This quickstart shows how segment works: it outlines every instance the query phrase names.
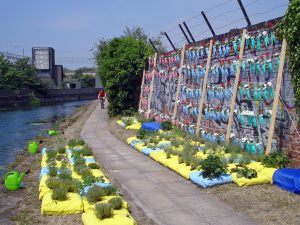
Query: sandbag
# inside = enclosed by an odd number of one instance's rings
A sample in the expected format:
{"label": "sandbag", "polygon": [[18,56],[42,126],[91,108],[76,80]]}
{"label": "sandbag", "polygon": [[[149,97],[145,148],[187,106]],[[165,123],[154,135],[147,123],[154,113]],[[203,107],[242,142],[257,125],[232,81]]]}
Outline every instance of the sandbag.
{"label": "sandbag", "polygon": [[143,147],[141,150],[143,154],[144,152],[144,154],[149,156],[151,152],[158,151],[162,151],[162,150],[158,148],[154,149],[146,147]]}
{"label": "sandbag", "polygon": [[144,147],[145,149],[145,145],[144,142],[140,142],[142,143],[139,143],[135,145],[135,149],[136,149],[141,152]]}
{"label": "sandbag", "polygon": [[205,188],[223,184],[230,183],[232,182],[232,178],[230,174],[223,174],[217,178],[210,179],[202,177],[202,172],[198,171],[195,171],[190,173],[190,177],[191,181]]}
{"label": "sandbag", "polygon": [[134,136],[132,137],[127,138],[127,144],[129,144],[130,145],[132,141],[137,140],[139,139],[135,136]]}
{"label": "sandbag", "polygon": [[[87,197],[83,197],[84,212],[86,212],[90,210],[94,210],[96,203],[89,203],[86,198]],[[129,206],[127,202],[122,199],[122,207],[121,209],[123,213],[127,214],[129,212],[125,212],[129,209]],[[105,202],[106,203],[111,199],[115,197],[121,197],[119,196],[114,195],[112,196],[106,196],[102,197],[102,201],[99,201],[103,203]],[[122,209],[126,209],[127,210],[122,210]]]}
{"label": "sandbag", "polygon": [[43,176],[42,175],[39,185],[39,200],[42,200],[45,195],[51,193],[51,189],[47,187],[49,186],[46,185],[46,182],[49,176],[47,175]]}
{"label": "sandbag", "polygon": [[112,218],[108,218],[101,220],[97,219],[97,218],[94,211],[90,210],[89,211],[82,214],[82,220],[84,225],[136,225],[136,224],[135,220],[131,217],[129,213],[124,214],[124,209],[122,210],[114,210],[113,216]]}
{"label": "sandbag", "polygon": [[80,195],[76,193],[67,193],[68,199],[64,201],[60,201],[54,200],[52,198],[52,193],[50,193],[45,195],[44,196],[42,200],[41,213],[43,215],[65,215],[82,213],[83,211],[83,204],[82,199]]}
{"label": "sandbag", "polygon": [[171,155],[169,159],[166,160],[166,166],[170,169],[176,172],[176,170],[177,170],[179,166],[178,159],[179,157],[176,155]]}
{"label": "sandbag", "polygon": [[183,177],[187,179],[190,179],[190,173],[196,170],[191,170],[191,166],[186,166],[185,163],[180,163],[182,164],[178,164],[178,166],[175,171],[176,172]]}
{"label": "sandbag", "polygon": [[120,126],[125,128],[126,125],[125,124],[122,120],[119,120],[115,122]]}
{"label": "sandbag", "polygon": [[99,169],[92,169],[91,172],[93,176],[98,177],[103,176],[103,178],[105,182],[105,183],[109,183],[109,181],[105,176],[103,172]]}
{"label": "sandbag", "polygon": [[146,122],[142,124],[141,129],[143,130],[156,131],[161,130],[161,125],[160,123],[152,122]]}
{"label": "sandbag", "polygon": [[257,176],[256,178],[248,179],[244,177],[239,178],[237,177],[237,173],[231,173],[232,178],[233,182],[239,185],[240,186],[248,186],[260,184],[270,184],[271,182],[269,175],[259,172],[257,172]]}
{"label": "sandbag", "polygon": [[275,172],[273,175],[273,184],[283,189],[293,193],[300,194],[300,169],[288,168],[283,168],[275,171]]}
{"label": "sandbag", "polygon": [[125,127],[127,128],[124,129],[129,130],[139,130],[141,128],[141,124],[139,123],[135,123],[133,124]]}
{"label": "sandbag", "polygon": [[164,165],[165,165],[165,160],[167,159],[166,157],[166,153],[162,150],[160,151],[153,151],[149,153],[151,154],[149,154],[151,158],[160,163]]}

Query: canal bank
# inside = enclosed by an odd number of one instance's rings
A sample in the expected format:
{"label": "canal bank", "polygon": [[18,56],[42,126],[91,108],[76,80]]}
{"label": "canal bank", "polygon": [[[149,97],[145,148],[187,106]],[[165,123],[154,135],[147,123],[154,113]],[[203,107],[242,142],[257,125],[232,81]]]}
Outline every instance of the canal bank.
{"label": "canal bank", "polygon": [[[0,185],[0,224],[10,225],[11,224],[56,224],[73,225],[82,224],[81,219],[81,215],[73,215],[56,217],[46,216],[42,216],[40,211],[41,203],[38,199],[38,192],[40,167],[41,157],[41,153],[32,156],[25,151],[20,151],[16,156],[16,160],[8,168],[24,172],[30,168],[30,173],[24,177],[24,181],[25,188],[23,188],[18,191],[12,192],[5,191],[3,184],[3,179]],[[66,139],[79,138],[80,131],[85,121],[89,116],[97,105],[98,101],[94,101],[77,109],[72,115],[60,120],[57,124],[56,128],[65,132],[59,135],[51,137],[42,136],[38,136],[36,140],[43,140],[45,148],[55,148],[58,141],[65,141]]]}

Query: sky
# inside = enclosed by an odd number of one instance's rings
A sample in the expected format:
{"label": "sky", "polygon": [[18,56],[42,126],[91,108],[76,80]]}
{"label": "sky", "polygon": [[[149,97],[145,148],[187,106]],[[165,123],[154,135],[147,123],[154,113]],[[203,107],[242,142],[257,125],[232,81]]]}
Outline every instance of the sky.
{"label": "sky", "polygon": [[[203,10],[217,35],[226,32],[233,28],[241,28],[247,25],[239,6],[237,0],[113,0],[0,0],[0,26],[1,30],[0,43],[0,51],[22,55],[23,47],[26,56],[31,56],[31,47],[51,47],[55,48],[56,64],[61,64],[67,68],[75,69],[83,66],[90,67],[96,66],[91,51],[99,39],[103,38],[107,39],[120,36],[126,27],[141,26],[149,36],[158,37],[161,31],[167,32],[177,48],[181,47],[186,42],[178,26],[179,23],[186,22],[196,40],[200,40],[212,36],[201,14]],[[258,23],[284,15],[288,4],[289,0],[242,0],[252,24]],[[171,48],[163,35],[162,40],[171,51]]]}

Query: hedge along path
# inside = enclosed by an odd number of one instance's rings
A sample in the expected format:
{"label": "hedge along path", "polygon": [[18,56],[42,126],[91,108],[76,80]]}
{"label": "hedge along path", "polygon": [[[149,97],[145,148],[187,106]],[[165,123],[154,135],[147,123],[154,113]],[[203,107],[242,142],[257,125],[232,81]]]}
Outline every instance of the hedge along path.
{"label": "hedge along path", "polygon": [[232,100],[231,98],[230,113],[229,120],[227,129],[226,138],[226,142],[229,143],[230,141],[231,131],[233,120],[234,112],[234,108],[236,101],[237,92],[239,81],[240,74],[241,70],[241,63],[243,58],[245,43],[245,38],[247,30],[245,29],[244,28],[242,35],[242,41],[239,54],[238,65],[234,86]]}
{"label": "hedge along path", "polygon": [[196,136],[199,136],[200,127],[202,116],[202,112],[207,89],[207,83],[210,66],[211,61],[212,51],[213,40],[211,38],[209,48],[209,53],[207,61],[206,66],[205,76],[203,82],[202,91],[201,100],[199,106],[199,114],[197,120],[196,132]]}
{"label": "hedge along path", "polygon": [[175,101],[173,116],[172,119],[174,123],[176,118],[178,105],[178,100],[181,89],[180,87],[182,79],[182,67],[184,62],[185,52],[185,46],[184,44],[181,52],[181,60],[180,65],[179,76],[178,80],[176,96]]}
{"label": "hedge along path", "polygon": [[146,116],[147,114],[147,118],[149,118],[151,105],[153,90],[154,82],[154,78],[156,71],[157,55],[157,53],[155,53],[154,62],[152,73],[152,77],[150,91],[148,102],[148,108]]}
{"label": "hedge along path", "polygon": [[286,39],[283,39],[282,47],[281,51],[279,68],[278,71],[276,87],[275,92],[274,100],[273,104],[271,121],[268,135],[268,139],[267,143],[266,154],[269,154],[271,150],[272,145],[272,141],[275,127],[275,123],[277,110],[280,94],[281,85],[284,66],[285,57],[286,53],[287,43]]}

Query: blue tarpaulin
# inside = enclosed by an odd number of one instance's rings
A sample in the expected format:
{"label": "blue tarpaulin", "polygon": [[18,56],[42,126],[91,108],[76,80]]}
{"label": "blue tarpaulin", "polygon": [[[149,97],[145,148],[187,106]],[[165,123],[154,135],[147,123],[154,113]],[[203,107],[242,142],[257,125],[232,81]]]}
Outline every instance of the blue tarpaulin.
{"label": "blue tarpaulin", "polygon": [[273,184],[282,188],[288,191],[293,192],[297,194],[300,194],[300,169],[287,168],[283,168],[275,171],[275,172],[272,179],[273,179]]}
{"label": "blue tarpaulin", "polygon": [[156,131],[161,129],[161,125],[160,123],[152,122],[145,122],[147,123],[143,123],[141,127],[142,130]]}
{"label": "blue tarpaulin", "polygon": [[203,187],[209,187],[213,186],[227,183],[231,183],[232,182],[232,178],[230,174],[222,174],[220,177],[211,179],[205,178],[203,178],[200,171],[190,172],[190,180],[195,183]]}

